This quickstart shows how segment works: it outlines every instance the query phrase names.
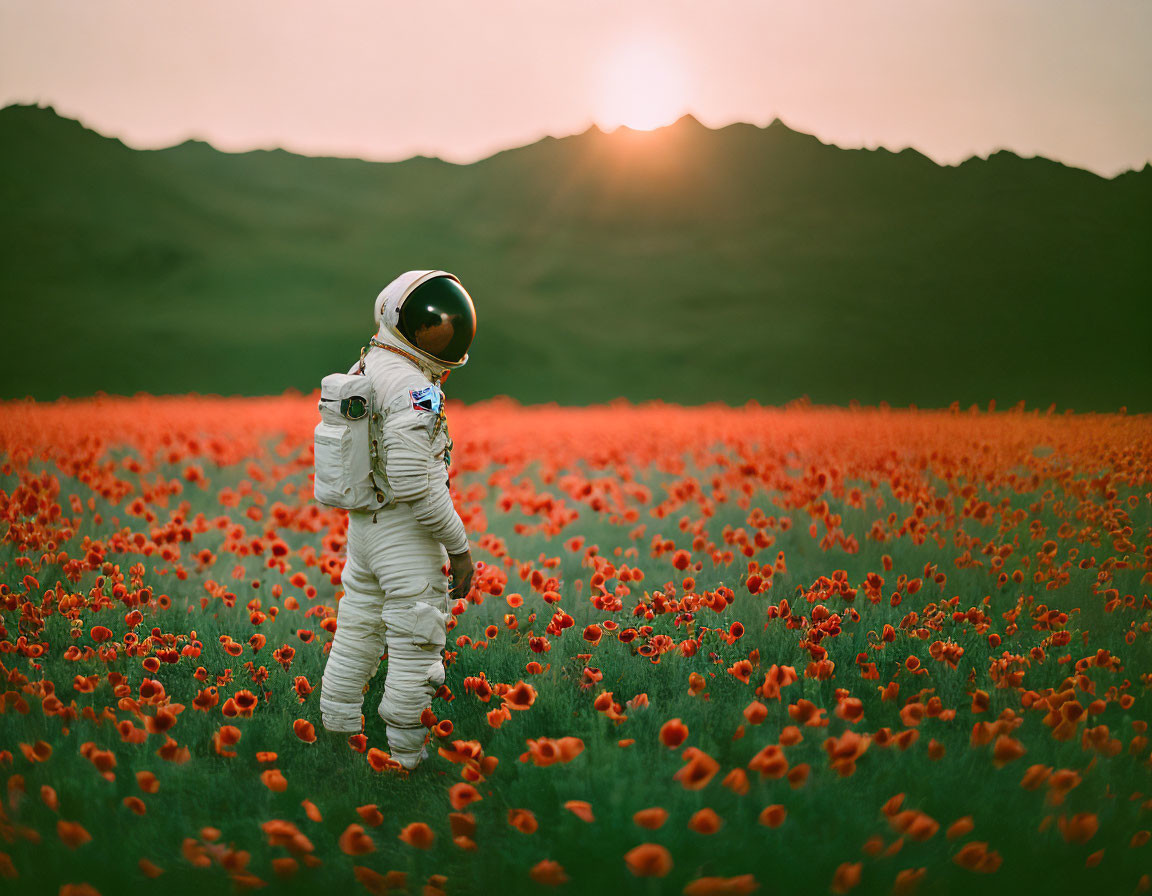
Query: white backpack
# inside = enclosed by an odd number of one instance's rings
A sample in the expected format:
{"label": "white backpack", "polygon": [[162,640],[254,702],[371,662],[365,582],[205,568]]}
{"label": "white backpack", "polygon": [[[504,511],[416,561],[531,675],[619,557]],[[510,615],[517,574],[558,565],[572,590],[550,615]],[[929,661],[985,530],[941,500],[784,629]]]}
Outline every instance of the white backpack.
{"label": "white backpack", "polygon": [[363,372],[363,363],[355,374],[334,373],[322,378],[319,406],[321,419],[314,432],[315,479],[314,496],[320,504],[347,510],[376,510],[392,502],[392,496],[383,477],[374,476],[373,470],[381,423],[371,382]]}

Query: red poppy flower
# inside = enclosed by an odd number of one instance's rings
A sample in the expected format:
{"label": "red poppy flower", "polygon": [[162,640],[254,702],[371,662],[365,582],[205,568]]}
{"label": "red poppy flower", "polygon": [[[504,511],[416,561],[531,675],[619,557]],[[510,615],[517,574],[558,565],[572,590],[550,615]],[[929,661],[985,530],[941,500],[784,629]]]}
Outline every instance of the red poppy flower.
{"label": "red poppy flower", "polygon": [[637,811],[633,816],[634,823],[641,827],[653,830],[660,828],[666,821],[668,817],[668,812],[662,808],[658,807],[653,807]]}
{"label": "red poppy flower", "polygon": [[770,828],[775,828],[780,826],[784,821],[788,812],[784,806],[777,804],[766,806],[760,813],[758,819],[759,823]]}
{"label": "red poppy flower", "polygon": [[525,834],[532,834],[536,832],[538,828],[538,823],[536,817],[530,810],[524,809],[510,809],[508,812],[508,824]]}
{"label": "red poppy flower", "polygon": [[375,851],[376,847],[374,842],[365,832],[363,827],[358,824],[350,824],[341,835],[338,841],[341,851],[348,855],[363,855]]}
{"label": "red poppy flower", "polygon": [[747,896],[758,889],[759,885],[754,876],[750,874],[729,878],[713,877],[702,877],[688,883],[684,888],[683,893],[687,896]]}
{"label": "red poppy flower", "polygon": [[685,750],[683,757],[687,762],[672,776],[687,790],[700,790],[707,786],[719,769],[719,764],[709,755],[695,748],[690,747]]}
{"label": "red poppy flower", "polygon": [[449,796],[452,807],[457,810],[461,810],[471,803],[481,800],[482,797],[473,785],[466,783],[458,783],[449,788]]}
{"label": "red poppy flower", "polygon": [[678,718],[673,718],[664,723],[660,729],[659,734],[659,738],[662,744],[671,749],[679,747],[685,740],[689,733],[688,727]]}
{"label": "red poppy flower", "polygon": [[573,800],[564,802],[563,807],[570,811],[584,822],[590,823],[595,820],[592,812],[591,805],[585,801]]}
{"label": "red poppy flower", "polygon": [[698,833],[708,835],[716,833],[723,825],[723,820],[710,808],[707,807],[695,812],[689,821],[688,826],[690,829]]}
{"label": "red poppy flower", "polygon": [[385,820],[376,803],[363,806],[357,807],[356,811],[366,825],[373,827],[379,826]]}
{"label": "red poppy flower", "polygon": [[624,856],[624,860],[630,872],[634,875],[640,877],[665,877],[671,869],[673,864],[671,855],[666,848],[658,844],[645,843],[637,846],[627,852]]}
{"label": "red poppy flower", "polygon": [[83,826],[76,822],[59,819],[56,825],[57,832],[60,839],[68,848],[75,849],[93,839]]}
{"label": "red poppy flower", "polygon": [[417,822],[405,826],[399,835],[399,839],[411,846],[418,849],[425,850],[430,849],[436,836],[427,824],[421,822]]}
{"label": "red poppy flower", "polygon": [[568,882],[569,878],[560,864],[552,860],[544,859],[534,865],[529,872],[532,879],[537,883],[547,886],[558,886]]}
{"label": "red poppy flower", "polygon": [[312,723],[303,719],[297,719],[293,724],[293,729],[295,734],[298,738],[306,743],[314,743],[316,739],[315,729]]}

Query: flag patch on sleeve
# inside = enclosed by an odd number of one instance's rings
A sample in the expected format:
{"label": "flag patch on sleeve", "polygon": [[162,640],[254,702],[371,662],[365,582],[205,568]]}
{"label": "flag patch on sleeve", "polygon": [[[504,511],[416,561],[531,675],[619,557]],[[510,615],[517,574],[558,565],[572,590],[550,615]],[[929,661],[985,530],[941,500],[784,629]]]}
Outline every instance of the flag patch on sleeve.
{"label": "flag patch on sleeve", "polygon": [[410,390],[411,403],[414,410],[438,414],[441,408],[442,394],[433,384],[418,390]]}

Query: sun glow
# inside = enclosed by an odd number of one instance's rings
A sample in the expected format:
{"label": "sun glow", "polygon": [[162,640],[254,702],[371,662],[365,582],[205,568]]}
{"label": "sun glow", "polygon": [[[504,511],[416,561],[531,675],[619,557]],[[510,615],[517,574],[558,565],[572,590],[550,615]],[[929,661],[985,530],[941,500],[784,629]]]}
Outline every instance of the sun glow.
{"label": "sun glow", "polygon": [[672,47],[650,40],[632,40],[618,44],[606,58],[602,68],[597,120],[602,129],[611,130],[623,125],[636,130],[650,130],[669,124],[685,112],[686,87],[683,68]]}

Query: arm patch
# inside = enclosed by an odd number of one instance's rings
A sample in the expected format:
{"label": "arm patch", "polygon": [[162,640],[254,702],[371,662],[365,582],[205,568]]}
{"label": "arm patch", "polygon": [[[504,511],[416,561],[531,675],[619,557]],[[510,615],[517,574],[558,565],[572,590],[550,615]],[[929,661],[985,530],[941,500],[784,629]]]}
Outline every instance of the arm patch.
{"label": "arm patch", "polygon": [[442,394],[436,386],[430,385],[421,389],[415,390],[409,390],[411,405],[414,410],[426,412],[436,415],[440,412],[442,401]]}

